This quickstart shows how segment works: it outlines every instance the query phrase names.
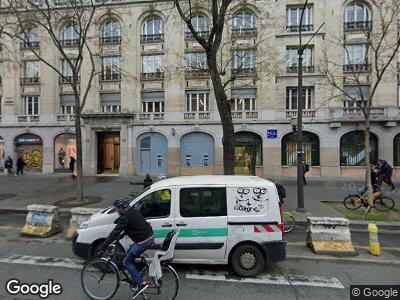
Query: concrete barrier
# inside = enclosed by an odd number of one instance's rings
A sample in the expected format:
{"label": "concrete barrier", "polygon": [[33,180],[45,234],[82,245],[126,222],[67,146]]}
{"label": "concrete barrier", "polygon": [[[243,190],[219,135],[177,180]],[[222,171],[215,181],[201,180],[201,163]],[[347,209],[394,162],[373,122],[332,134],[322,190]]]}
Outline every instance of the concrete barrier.
{"label": "concrete barrier", "polygon": [[313,252],[317,254],[323,254],[347,256],[354,256],[356,253],[351,240],[351,236],[349,228],[349,221],[344,218],[316,217],[308,217],[307,220],[308,227],[307,236],[307,246],[310,247]]}
{"label": "concrete barrier", "polygon": [[77,208],[72,208],[70,211],[71,215],[69,228],[68,228],[66,236],[68,238],[72,238],[72,237],[79,227],[81,223],[86,221],[94,214],[99,212],[103,210],[104,209],[98,209],[79,207],[75,207]]}
{"label": "concrete barrier", "polygon": [[35,204],[27,206],[28,214],[26,218],[26,222],[22,230],[22,234],[26,235],[38,237],[48,237],[62,231],[62,229],[59,218],[58,209],[56,206],[42,205],[38,205]]}

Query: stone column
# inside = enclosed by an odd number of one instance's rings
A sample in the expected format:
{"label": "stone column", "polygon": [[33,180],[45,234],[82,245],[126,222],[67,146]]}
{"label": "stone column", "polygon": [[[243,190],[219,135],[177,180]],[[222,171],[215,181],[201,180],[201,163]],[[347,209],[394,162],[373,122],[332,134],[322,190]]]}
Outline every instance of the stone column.
{"label": "stone column", "polygon": [[48,134],[48,138],[44,137],[42,138],[43,144],[43,166],[42,168],[43,174],[47,174],[54,173],[54,162],[53,143],[54,142],[50,137]]}

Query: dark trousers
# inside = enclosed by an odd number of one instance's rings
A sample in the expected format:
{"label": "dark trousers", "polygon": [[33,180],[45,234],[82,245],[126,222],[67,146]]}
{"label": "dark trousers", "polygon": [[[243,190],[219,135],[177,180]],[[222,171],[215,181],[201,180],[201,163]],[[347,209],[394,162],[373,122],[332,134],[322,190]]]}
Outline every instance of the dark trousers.
{"label": "dark trousers", "polygon": [[23,175],[23,169],[21,168],[19,169],[17,169],[17,175]]}
{"label": "dark trousers", "polygon": [[395,188],[392,178],[392,175],[380,175],[378,181],[378,186],[381,187],[383,182],[385,182],[387,184],[394,190]]}

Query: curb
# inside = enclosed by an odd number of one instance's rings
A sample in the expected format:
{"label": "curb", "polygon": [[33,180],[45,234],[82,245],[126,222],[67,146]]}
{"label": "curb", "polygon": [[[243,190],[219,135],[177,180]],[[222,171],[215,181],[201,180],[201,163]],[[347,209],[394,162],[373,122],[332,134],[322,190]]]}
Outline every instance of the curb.
{"label": "curb", "polygon": [[301,260],[322,261],[343,262],[343,263],[350,262],[359,262],[373,264],[395,265],[396,265],[400,266],[400,260],[383,260],[379,261],[370,259],[356,258],[341,257],[319,256],[318,257],[303,255],[293,255],[287,254],[285,259],[292,260],[297,260],[295,259]]}
{"label": "curb", "polygon": [[[367,228],[369,223],[371,223],[371,221],[360,221],[350,220],[349,223],[349,228],[353,231],[355,231],[368,232]],[[377,225],[380,230],[396,231],[400,231],[400,222],[372,222]],[[302,221],[304,220],[298,221],[296,219],[296,227],[300,227],[307,228],[308,224],[307,225],[307,221]],[[1,209],[0,212],[1,214]]]}

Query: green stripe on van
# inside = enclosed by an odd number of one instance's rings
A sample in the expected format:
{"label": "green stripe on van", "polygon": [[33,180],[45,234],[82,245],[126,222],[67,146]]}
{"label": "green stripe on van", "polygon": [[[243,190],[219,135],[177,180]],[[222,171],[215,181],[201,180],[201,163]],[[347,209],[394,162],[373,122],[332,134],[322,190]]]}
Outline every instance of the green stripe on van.
{"label": "green stripe on van", "polygon": [[[200,228],[196,229],[181,229],[179,237],[187,238],[194,237],[210,237],[227,236],[228,234],[228,229],[226,228]],[[172,229],[162,229],[160,230],[154,230],[154,237],[157,238],[165,238],[167,235]]]}

